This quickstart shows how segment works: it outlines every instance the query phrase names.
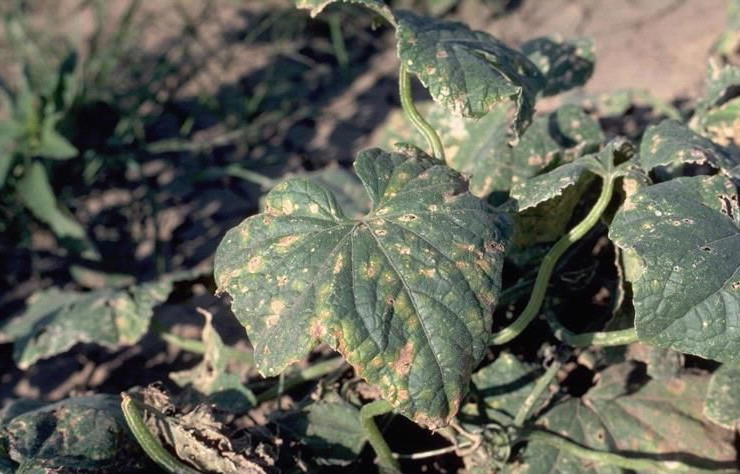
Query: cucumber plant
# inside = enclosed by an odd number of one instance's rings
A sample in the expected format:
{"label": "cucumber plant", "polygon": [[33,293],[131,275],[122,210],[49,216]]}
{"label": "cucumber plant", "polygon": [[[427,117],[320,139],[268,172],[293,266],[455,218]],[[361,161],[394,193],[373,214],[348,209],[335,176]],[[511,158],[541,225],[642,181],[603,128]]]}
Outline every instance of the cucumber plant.
{"label": "cucumber plant", "polygon": [[[620,137],[603,146],[604,136],[590,117],[579,118],[563,110],[552,115],[567,117],[554,127],[548,118],[541,127],[533,117],[537,99],[585,84],[594,69],[593,47],[585,39],[538,38],[515,50],[487,33],[469,30],[465,25],[392,10],[379,0],[353,0],[395,28],[399,61],[399,92],[404,115],[415,128],[407,138],[424,137],[428,152],[410,144],[398,144],[393,152],[373,147],[359,153],[353,167],[370,200],[369,212],[355,217],[342,208],[331,190],[305,177],[279,183],[266,197],[264,210],[227,233],[217,251],[214,272],[219,291],[231,295],[233,309],[254,344],[256,362],[263,376],[276,376],[322,341],[342,354],[360,376],[379,389],[382,399],[364,406],[360,415],[384,471],[400,469],[371,417],[393,410],[430,429],[440,430],[453,422],[463,406],[473,372],[490,346],[501,346],[517,338],[542,311],[548,283],[561,256],[601,220],[611,221],[608,238],[621,250],[627,284],[633,291],[634,324],[612,331],[574,334],[552,315],[547,318],[556,336],[572,347],[623,345],[637,341],[730,364],[740,360],[740,214],[737,190],[739,156],[734,142],[738,114],[732,112],[739,71],[729,66],[710,71],[707,97],[699,103],[691,127],[671,119],[649,129],[639,147]],[[567,453],[558,468],[576,460],[627,469],[669,469],[664,460],[607,452],[633,448],[613,436],[626,427],[603,427],[599,444],[564,432],[565,438],[534,423],[525,423],[557,370],[556,361],[514,410],[515,417],[504,422],[498,441],[510,447],[529,439],[528,453]],[[596,182],[601,192],[586,216],[551,247],[540,264],[528,304],[511,324],[494,332],[493,310],[500,301],[501,275],[506,252],[515,253],[523,247],[514,243],[518,233],[537,231],[530,213],[538,210],[545,226],[552,219],[566,222],[585,190]],[[430,124],[419,112],[410,94],[413,77],[424,85],[437,105]],[[574,403],[558,405],[539,421],[555,431],[578,408]],[[317,16],[332,0],[297,0],[297,6]],[[496,208],[488,200],[496,189],[510,196],[506,205]],[[613,378],[625,383],[627,366],[618,366]],[[604,214],[618,194],[623,198],[617,210]],[[690,470],[701,465],[675,461],[675,468]],[[686,169],[698,164],[706,172],[692,177]],[[599,387],[593,396],[602,401],[606,387]],[[521,468],[537,472],[536,461]]]}

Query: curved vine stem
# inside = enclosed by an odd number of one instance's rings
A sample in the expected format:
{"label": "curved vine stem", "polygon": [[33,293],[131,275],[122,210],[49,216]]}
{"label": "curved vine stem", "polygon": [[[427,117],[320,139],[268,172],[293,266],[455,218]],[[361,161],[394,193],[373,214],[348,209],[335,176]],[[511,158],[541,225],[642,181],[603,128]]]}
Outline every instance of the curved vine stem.
{"label": "curved vine stem", "polygon": [[614,182],[613,177],[606,177],[598,199],[587,216],[556,243],[546,255],[539,269],[533,290],[527,305],[519,317],[509,326],[492,335],[490,345],[501,345],[509,342],[521,334],[537,315],[542,305],[550,278],[558,260],[569,247],[585,235],[597,222],[609,203],[613,194]]}
{"label": "curved vine stem", "polygon": [[548,315],[546,319],[556,338],[561,341],[573,347],[587,347],[592,345],[601,346],[614,346],[627,345],[639,341],[635,328],[633,327],[627,329],[611,331],[583,333],[577,334],[564,327],[554,316]]}
{"label": "curved vine stem", "polygon": [[549,385],[552,380],[557,374],[562,365],[561,361],[556,358],[551,364],[546,371],[537,381],[531,392],[528,395],[520,407],[514,419],[513,424],[516,427],[521,427],[524,423],[542,394]]}
{"label": "curved vine stem", "polygon": [[[662,461],[652,459],[631,457],[615,453],[589,448],[554,433],[545,430],[534,428],[522,432],[520,441],[526,440],[540,442],[566,452],[582,459],[593,461],[597,463],[614,466],[639,472],[695,472],[702,469],[697,466],[692,466],[678,460]],[[723,469],[719,472],[734,472]]]}
{"label": "curved vine stem", "polygon": [[375,423],[373,417],[392,412],[393,408],[391,404],[385,400],[380,399],[363,406],[360,412],[360,420],[368,438],[370,444],[374,450],[378,458],[378,464],[382,473],[400,473],[400,466],[389,447],[382,434]]}
{"label": "curved vine stem", "polygon": [[444,161],[444,149],[441,141],[435,130],[421,115],[416,108],[413,99],[411,88],[411,74],[407,71],[406,67],[402,62],[399,72],[399,93],[403,110],[406,116],[414,125],[420,133],[424,136],[432,150],[435,157]]}
{"label": "curved vine stem", "polygon": [[145,422],[138,402],[133,399],[130,395],[123,393],[121,406],[126,422],[137,441],[147,455],[158,465],[168,473],[183,474],[198,474],[198,471],[183,464],[164,448],[149,430]]}

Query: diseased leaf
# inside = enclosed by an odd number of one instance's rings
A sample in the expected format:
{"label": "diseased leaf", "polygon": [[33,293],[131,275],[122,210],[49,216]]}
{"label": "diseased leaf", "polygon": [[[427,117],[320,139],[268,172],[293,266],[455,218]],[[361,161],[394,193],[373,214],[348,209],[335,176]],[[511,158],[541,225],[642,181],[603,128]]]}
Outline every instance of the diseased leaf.
{"label": "diseased leaf", "polygon": [[610,238],[642,263],[629,274],[634,291],[635,325],[639,338],[645,343],[726,362],[740,361],[740,324],[738,320],[740,301],[740,214],[736,191],[732,182],[721,176],[689,178],[679,178],[642,189],[616,215],[610,229]]}
{"label": "diseased leaf", "polygon": [[[565,156],[577,156],[583,152],[595,151],[604,139],[598,123],[576,106],[567,105],[546,116],[536,118],[514,148],[508,142],[506,105],[502,104],[494,107],[489,114],[478,120],[451,116],[447,110],[436,104],[424,103],[418,108],[432,126],[436,129],[445,147],[447,164],[470,178],[470,191],[481,198],[491,195],[499,202],[505,197],[513,183],[536,175]],[[397,142],[424,143],[422,138],[400,112],[392,115],[374,141],[390,146]]]}
{"label": "diseased leaf", "polygon": [[[599,374],[599,383],[580,399],[571,399],[556,405],[538,420],[538,424],[547,429],[593,449],[628,452],[665,461],[680,460],[699,469],[723,468],[735,469],[734,432],[716,426],[704,419],[701,412],[707,385],[707,376],[687,373],[679,378],[656,381],[642,379],[631,362],[609,367]],[[573,473],[596,472],[623,472],[618,468],[581,459],[540,442],[530,442],[523,454],[524,464],[516,467],[515,472],[562,472]]]}
{"label": "diseased leaf", "polygon": [[545,96],[553,95],[584,85],[590,78],[593,73],[595,65],[595,55],[593,41],[589,38],[573,38],[565,39],[559,36],[535,38],[523,44],[521,50],[534,64],[538,66],[545,78],[545,85],[542,92]]}
{"label": "diseased leaf", "polygon": [[630,158],[634,153],[634,148],[628,141],[619,139],[611,142],[600,152],[582,157],[546,173],[516,184],[511,190],[511,194],[518,202],[518,207],[520,211],[533,207],[548,200],[561,195],[565,189],[574,186],[590,172],[608,179],[616,173],[615,164]]}
{"label": "diseased leaf", "polygon": [[734,155],[738,156],[738,147],[740,147],[740,96],[727,102],[715,108],[709,109],[700,119],[699,124],[705,135],[715,142],[727,147],[733,147],[735,152]]}
{"label": "diseased leaf", "polygon": [[400,154],[371,149],[360,153],[354,166],[373,203],[373,210],[359,221],[346,218],[331,192],[307,179],[296,178],[277,186],[267,196],[266,212],[250,218],[226,234],[216,253],[215,274],[219,290],[228,292],[233,298],[232,309],[245,327],[254,346],[256,363],[264,375],[277,375],[295,361],[301,360],[319,340],[340,351],[359,374],[375,386],[403,414],[429,427],[443,426],[456,413],[470,378],[471,371],[484,354],[491,327],[491,310],[498,297],[504,246],[508,238],[508,221],[503,214],[489,214],[484,203],[467,192],[465,182],[458,173],[420,152]]}
{"label": "diseased leaf", "polygon": [[707,164],[717,169],[728,171],[738,163],[725,153],[721,148],[711,141],[695,133],[686,126],[668,118],[657,125],[648,127],[643,137],[640,147],[639,162],[647,172],[659,167],[678,166],[688,163],[697,164]]}
{"label": "diseased leaf", "polygon": [[537,369],[520,361],[510,353],[502,353],[494,362],[476,372],[472,379],[480,397],[485,416],[489,419],[504,425],[511,424],[518,410],[530,392],[539,374]]}
{"label": "diseased leaf", "polygon": [[727,22],[726,27],[718,41],[713,48],[714,51],[725,58],[731,58],[737,54],[740,49],[740,0],[730,0],[727,13]]}
{"label": "diseased leaf", "polygon": [[258,474],[275,473],[274,460],[269,458],[267,446],[263,447],[263,453],[259,452],[256,442],[246,436],[231,440],[226,434],[226,428],[223,423],[217,420],[211,407],[200,404],[187,413],[180,412],[167,393],[155,386],[151,385],[142,389],[136,389],[129,394],[155,410],[144,410],[144,418],[149,430],[184,463],[194,467],[200,472],[214,472],[224,474]]}
{"label": "diseased leaf", "polygon": [[366,192],[362,184],[355,175],[343,168],[336,165],[330,165],[323,169],[305,174],[307,178],[330,191],[335,196],[338,205],[344,212],[347,217],[354,218],[359,218],[370,211],[371,204]]}
{"label": "diseased leaf", "polygon": [[207,402],[222,410],[234,413],[244,413],[252,407],[258,405],[255,396],[245,385],[239,372],[234,371],[230,366],[229,354],[226,350],[226,346],[212,324],[212,317],[210,313],[204,312],[205,325],[202,331],[202,340],[205,346],[205,353],[202,362],[191,369],[170,373],[169,377],[181,387],[189,386],[207,397]]}
{"label": "diseased leaf", "polygon": [[692,124],[696,123],[701,124],[701,120],[709,110],[720,106],[738,96],[738,87],[740,87],[740,68],[732,65],[720,65],[711,60],[708,65],[706,83],[706,91],[704,97],[697,102],[695,114],[692,118]]}
{"label": "diseased leaf", "polygon": [[515,116],[512,129],[514,141],[524,132],[531,122],[536,96],[543,85],[543,78],[538,68],[522,54],[508,47],[487,33],[471,30],[464,24],[421,17],[409,12],[398,12],[397,17],[398,56],[409,71],[417,75],[422,83],[428,88],[434,100],[455,114],[467,117],[481,118],[490,112],[501,101],[510,100],[514,102]]}
{"label": "diseased leaf", "polygon": [[22,315],[5,321],[0,327],[0,340],[14,342],[13,357],[19,368],[26,369],[39,360],[51,357],[65,352],[78,343],[94,343],[112,349],[136,343],[146,332],[155,306],[166,300],[172,289],[172,280],[164,280],[159,282],[142,284],[122,290],[105,289],[89,292],[62,291],[54,288],[37,293],[31,300],[27,309]]}
{"label": "diseased leaf", "polygon": [[120,410],[118,397],[110,395],[91,395],[72,398],[23,413],[2,425],[0,435],[7,443],[10,458],[20,465],[19,470],[25,472],[30,468],[39,469],[43,472],[123,472],[150,467],[144,454],[130,433]]}
{"label": "diseased leaf", "polygon": [[684,358],[683,354],[669,349],[650,346],[637,342],[639,343],[630,344],[627,351],[626,359],[639,361],[645,363],[647,367],[647,374],[654,379],[661,380],[671,379],[680,375],[683,369],[684,363]]}
{"label": "diseased leaf", "polygon": [[296,7],[300,9],[306,9],[310,11],[310,16],[315,17],[323,11],[328,6],[335,3],[353,3],[358,4],[376,12],[382,16],[390,20],[394,17],[393,13],[389,7],[381,0],[295,0]]}
{"label": "diseased leaf", "polygon": [[333,465],[346,466],[355,460],[360,454],[367,440],[365,432],[360,422],[360,413],[357,408],[332,392],[322,400],[309,405],[297,412],[291,413],[276,420],[279,426],[284,429],[306,445],[311,452],[316,463],[320,465]]}
{"label": "diseased leaf", "polygon": [[740,363],[735,362],[730,364],[723,364],[713,373],[709,383],[704,409],[704,413],[710,420],[719,425],[729,429],[737,429],[740,423]]}

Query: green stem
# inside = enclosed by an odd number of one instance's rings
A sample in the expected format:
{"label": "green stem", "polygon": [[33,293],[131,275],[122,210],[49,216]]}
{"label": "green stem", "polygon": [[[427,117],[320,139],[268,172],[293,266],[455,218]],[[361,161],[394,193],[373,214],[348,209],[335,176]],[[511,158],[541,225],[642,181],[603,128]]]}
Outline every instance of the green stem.
{"label": "green stem", "polygon": [[574,333],[560,324],[553,316],[548,316],[547,321],[555,336],[559,340],[571,346],[579,348],[593,346],[614,346],[627,345],[639,341],[636,331],[634,327],[626,329],[620,330],[600,332],[594,332],[578,334]]}
{"label": "green stem", "polygon": [[432,150],[435,157],[441,160],[445,159],[443,146],[441,141],[435,130],[421,115],[416,108],[413,99],[411,87],[411,76],[408,72],[405,65],[402,62],[399,72],[399,93],[403,110],[406,116],[414,125],[420,133],[424,136]]}
{"label": "green stem", "polygon": [[328,22],[330,30],[330,35],[335,56],[339,65],[342,70],[346,70],[349,64],[349,57],[341,27],[341,19],[337,14],[333,14],[328,18]]}
{"label": "green stem", "polygon": [[385,400],[380,399],[363,406],[360,412],[360,420],[368,438],[370,444],[374,450],[378,458],[378,464],[382,473],[400,473],[400,466],[389,447],[382,434],[375,423],[373,417],[392,412],[393,408],[391,404]]}
{"label": "green stem", "polygon": [[344,361],[342,357],[338,357],[323,361],[303,369],[293,376],[285,378],[282,384],[275,384],[267,390],[257,395],[257,402],[262,403],[278,397],[283,393],[290,391],[293,388],[309,381],[318,379],[340,368],[344,365]]}
{"label": "green stem", "polygon": [[132,433],[144,451],[153,461],[167,472],[175,474],[198,474],[198,471],[183,464],[164,448],[149,430],[143,418],[141,411],[143,407],[130,396],[123,392],[121,407],[126,421]]}
{"label": "green stem", "polygon": [[601,464],[614,466],[639,472],[696,472],[702,469],[695,466],[691,466],[678,460],[662,461],[644,458],[628,457],[620,454],[597,450],[586,447],[551,432],[539,429],[526,430],[522,438],[536,442],[540,442],[580,458]]}
{"label": "green stem", "polygon": [[520,407],[513,422],[515,427],[521,427],[529,415],[544,391],[549,385],[552,380],[556,375],[562,364],[559,360],[554,360],[543,375],[538,379],[535,385]]}
{"label": "green stem", "polygon": [[509,326],[492,335],[490,345],[502,345],[512,340],[522,333],[537,315],[543,302],[549,281],[558,260],[569,247],[581,238],[595,225],[610,202],[614,188],[613,179],[605,178],[599,197],[587,216],[556,243],[544,258],[539,269],[531,297],[521,315]]}

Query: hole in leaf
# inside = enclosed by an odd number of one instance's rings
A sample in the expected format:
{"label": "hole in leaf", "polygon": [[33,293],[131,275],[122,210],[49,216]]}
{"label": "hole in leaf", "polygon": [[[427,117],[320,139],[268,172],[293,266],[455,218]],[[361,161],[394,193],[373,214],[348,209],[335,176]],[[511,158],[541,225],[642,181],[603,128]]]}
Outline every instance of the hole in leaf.
{"label": "hole in leaf", "polygon": [[594,384],[594,380],[595,372],[583,365],[578,364],[573,370],[571,370],[561,384],[564,391],[574,397],[580,397],[586,393]]}

